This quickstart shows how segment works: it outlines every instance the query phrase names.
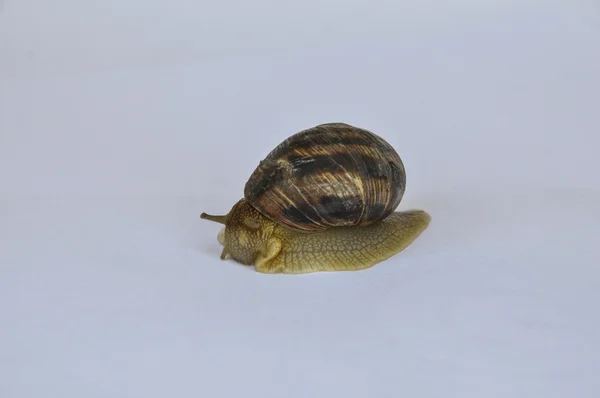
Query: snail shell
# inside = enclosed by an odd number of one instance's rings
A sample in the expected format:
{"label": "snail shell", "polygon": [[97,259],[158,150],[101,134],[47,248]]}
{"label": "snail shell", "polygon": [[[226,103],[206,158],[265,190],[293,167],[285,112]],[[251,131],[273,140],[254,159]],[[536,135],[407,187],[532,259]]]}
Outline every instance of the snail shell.
{"label": "snail shell", "polygon": [[405,168],[399,155],[389,143],[370,131],[343,123],[328,123],[309,128],[291,136],[273,149],[252,173],[244,188],[245,199],[263,215],[278,223],[298,231],[318,231],[341,226],[365,226],[387,218],[398,206],[404,194],[406,181]]}

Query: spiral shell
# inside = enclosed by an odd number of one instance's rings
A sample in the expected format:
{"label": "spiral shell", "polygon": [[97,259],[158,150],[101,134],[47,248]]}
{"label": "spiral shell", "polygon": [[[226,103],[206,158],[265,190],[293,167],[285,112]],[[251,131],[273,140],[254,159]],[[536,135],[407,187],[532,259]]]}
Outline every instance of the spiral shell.
{"label": "spiral shell", "polygon": [[267,217],[281,224],[299,231],[317,231],[340,226],[364,226],[386,218],[397,208],[404,194],[406,180],[404,166],[398,154],[390,144],[370,131],[343,123],[330,123],[316,126],[294,134],[272,150],[254,171],[245,185],[244,194],[246,201]]}

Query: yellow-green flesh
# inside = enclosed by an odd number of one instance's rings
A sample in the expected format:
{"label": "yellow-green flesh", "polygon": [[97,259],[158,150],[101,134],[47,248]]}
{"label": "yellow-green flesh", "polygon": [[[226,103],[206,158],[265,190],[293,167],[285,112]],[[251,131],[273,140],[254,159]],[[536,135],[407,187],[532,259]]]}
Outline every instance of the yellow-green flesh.
{"label": "yellow-green flesh", "polygon": [[234,259],[245,265],[255,265],[256,271],[264,273],[282,273],[297,274],[313,272],[349,271],[366,269],[399,253],[411,244],[427,227],[431,219],[430,215],[422,210],[413,210],[393,213],[388,218],[368,226],[334,228],[320,232],[299,232],[280,225],[266,218],[242,201],[235,205],[229,215],[226,228],[219,233],[219,242],[224,245],[223,259],[227,253]]}
{"label": "yellow-green flesh", "polygon": [[270,273],[291,273],[295,274],[325,271],[346,271],[366,269],[399,253],[411,244],[427,227],[430,221],[430,217],[426,212],[419,210],[394,213],[384,220],[372,225],[364,227],[335,228],[319,233],[299,233],[282,229],[282,234],[277,234],[282,243],[280,252],[270,261],[263,264],[257,264],[256,271]]}

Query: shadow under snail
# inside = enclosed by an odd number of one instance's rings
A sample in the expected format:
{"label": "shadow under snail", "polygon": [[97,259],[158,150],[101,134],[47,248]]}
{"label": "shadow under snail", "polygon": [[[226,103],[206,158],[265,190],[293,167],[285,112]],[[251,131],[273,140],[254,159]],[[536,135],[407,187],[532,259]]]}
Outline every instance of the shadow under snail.
{"label": "shadow under snail", "polygon": [[428,227],[431,217],[427,212],[420,210],[396,211],[405,192],[406,176],[403,162],[392,146],[382,138],[367,130],[342,123],[327,123],[295,133],[273,149],[252,173],[244,188],[244,197],[233,206],[228,214],[219,216],[203,213],[199,217],[226,225],[218,234],[218,240],[223,246],[221,259],[225,259],[227,255],[243,265],[254,265],[257,272],[297,274],[324,271],[346,271],[366,269],[399,253],[411,244]]}

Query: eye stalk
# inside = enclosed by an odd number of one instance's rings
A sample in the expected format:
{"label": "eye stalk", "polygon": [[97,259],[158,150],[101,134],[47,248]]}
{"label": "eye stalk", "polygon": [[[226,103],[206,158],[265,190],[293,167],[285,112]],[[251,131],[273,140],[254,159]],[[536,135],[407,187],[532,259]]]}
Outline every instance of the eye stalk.
{"label": "eye stalk", "polygon": [[[211,215],[203,212],[200,216],[201,219],[205,219],[211,221],[224,225],[226,225],[227,221],[228,215]],[[229,252],[227,247],[225,243],[224,235],[225,229],[223,229],[219,234],[218,241],[223,245],[223,249],[220,256],[220,260],[224,260]]]}
{"label": "eye stalk", "polygon": [[200,216],[201,219],[205,219],[211,221],[221,224],[226,225],[227,219],[227,215],[210,215],[206,213],[203,212]]}

